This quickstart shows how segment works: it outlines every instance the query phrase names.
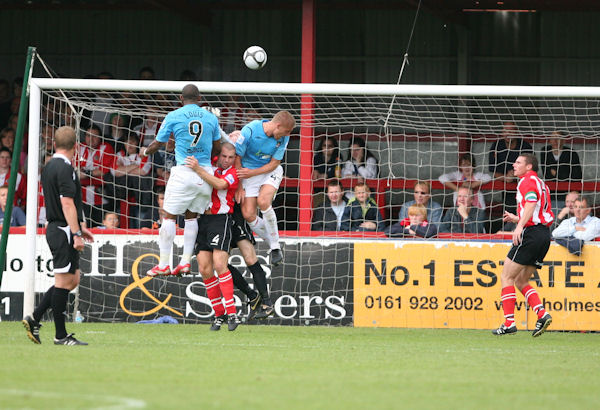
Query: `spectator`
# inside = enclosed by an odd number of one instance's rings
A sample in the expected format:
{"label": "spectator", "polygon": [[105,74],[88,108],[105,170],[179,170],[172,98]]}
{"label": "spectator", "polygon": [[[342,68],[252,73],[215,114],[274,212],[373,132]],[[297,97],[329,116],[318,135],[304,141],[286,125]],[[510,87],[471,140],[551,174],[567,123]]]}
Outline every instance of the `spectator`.
{"label": "spectator", "polygon": [[383,231],[385,226],[382,215],[378,208],[376,203],[370,196],[370,188],[364,183],[355,184],[354,191],[355,197],[349,201],[344,210],[341,223],[341,230],[348,231]]}
{"label": "spectator", "polygon": [[160,126],[160,123],[162,116],[159,112],[159,107],[147,107],[148,112],[145,116],[144,121],[139,125],[134,128],[134,131],[137,135],[140,140],[140,147],[146,147],[154,140]]}
{"label": "spectator", "polygon": [[115,198],[119,200],[128,200],[132,197],[135,204],[131,209],[130,216],[134,217],[129,225],[130,228],[140,228],[140,219],[150,219],[150,212],[152,185],[152,179],[149,175],[151,168],[151,163],[148,156],[142,157],[139,153],[139,140],[137,136],[133,134],[128,137],[125,153],[121,152],[117,154],[114,167],[111,173],[114,177],[114,182]]}
{"label": "spectator", "polygon": [[[0,150],[0,186],[8,186],[11,173],[11,168],[12,152],[7,148],[3,146]],[[26,183],[26,179],[21,173],[17,171],[16,188],[15,190],[14,205],[25,209],[26,203],[26,196],[27,192]]]}
{"label": "spectator", "polygon": [[148,66],[144,66],[146,67],[142,67],[139,71],[138,76],[140,80],[154,80],[156,79],[154,70],[150,67]]}
{"label": "spectator", "polygon": [[[540,163],[545,180],[555,182],[568,181],[582,181],[582,169],[579,157],[577,153],[571,150],[569,146],[565,145],[565,136],[559,131],[554,131],[549,139],[549,145],[547,145],[540,151]],[[566,190],[552,190],[552,202],[557,208],[563,208],[566,196]]]}
{"label": "spectator", "polygon": [[322,138],[319,145],[318,150],[313,159],[313,166],[312,179],[314,180],[326,178],[339,178],[341,174],[339,154],[339,148],[336,138],[327,135],[326,137]]}
{"label": "spectator", "polygon": [[573,238],[585,241],[590,241],[600,236],[600,219],[591,215],[592,204],[588,198],[583,196],[575,201],[575,216],[564,220],[552,233],[553,238],[564,238],[573,237]]}
{"label": "spectator", "polygon": [[42,126],[41,134],[39,150],[39,162],[45,165],[52,157],[54,151],[53,142],[54,134],[55,130],[53,126],[49,125]]}
{"label": "spectator", "polygon": [[444,186],[453,190],[453,205],[457,206],[457,193],[459,187],[464,186],[471,189],[476,195],[473,199],[473,206],[484,210],[486,206],[483,194],[479,188],[482,185],[492,180],[491,176],[487,174],[473,171],[476,166],[475,159],[472,154],[462,154],[459,159],[459,165],[458,170],[453,172],[444,174],[439,177],[439,180]]}
{"label": "spectator", "polygon": [[550,144],[545,146],[542,150],[540,156],[543,174],[546,181],[580,181],[582,178],[582,170],[578,154],[571,150],[569,146],[565,145],[565,139],[563,135],[560,131],[554,131],[549,140]]}
{"label": "spectator", "polygon": [[386,234],[391,237],[417,236],[427,238],[435,236],[437,233],[437,229],[435,225],[428,222],[426,218],[427,216],[427,210],[425,206],[421,204],[413,204],[407,209],[408,217],[401,221],[386,228]]}
{"label": "spectator", "polygon": [[565,197],[565,202],[564,206],[559,210],[557,209],[555,213],[555,226],[559,225],[565,220],[574,216],[575,214],[575,203],[580,197],[579,192],[575,191],[570,191]]}
{"label": "spectator", "polygon": [[[533,153],[531,145],[518,137],[518,130],[513,122],[508,121],[503,124],[502,138],[497,140],[491,145],[489,155],[489,171],[493,173],[494,178],[507,183],[518,182],[514,175],[513,164],[520,155],[526,153]],[[504,210],[514,214],[516,211],[516,191],[508,191],[504,190],[502,193],[502,199],[501,201],[504,205]],[[494,232],[498,231],[502,222],[495,219],[492,223],[491,231]]]}
{"label": "spectator", "polygon": [[117,214],[113,212],[106,212],[103,219],[102,223],[104,224],[98,228],[101,229],[115,229],[119,228],[119,218]]}
{"label": "spectator", "polygon": [[342,169],[342,177],[352,177],[361,176],[367,179],[377,178],[379,173],[378,162],[376,158],[370,151],[366,149],[366,145],[364,139],[360,138],[354,138],[352,143],[350,146],[350,154]]}
{"label": "spectator", "polygon": [[343,215],[346,204],[342,187],[338,179],[331,179],[327,185],[327,197],[322,205],[316,208],[313,213],[312,226],[312,231],[336,231],[340,230]]}
{"label": "spectator", "polygon": [[439,203],[435,202],[431,199],[430,192],[431,192],[429,183],[424,181],[419,181],[415,184],[414,191],[414,200],[407,202],[403,204],[400,211],[398,220],[400,222],[404,220],[408,217],[408,208],[415,204],[420,204],[425,206],[427,210],[427,215],[426,220],[437,228],[442,218],[443,209]]}
{"label": "spectator", "polygon": [[176,165],[175,152],[175,141],[173,137],[170,137],[166,144],[165,148],[160,150],[153,154],[152,159],[153,167],[156,173],[157,178],[159,178],[165,183],[169,180],[171,168]]}
{"label": "spectator", "polygon": [[179,77],[179,81],[185,81],[189,82],[198,81],[197,76],[195,72],[191,70],[187,69],[186,69],[181,72]]}
{"label": "spectator", "polygon": [[115,154],[121,151],[125,152],[125,145],[127,141],[128,132],[127,125],[129,122],[129,117],[123,115],[118,113],[113,113],[110,117],[110,126],[108,130],[108,134],[106,136],[106,141],[111,143],[113,147]]}
{"label": "spectator", "polygon": [[12,152],[14,148],[15,136],[15,130],[11,128],[7,127],[3,128],[0,132],[0,143],[2,147],[6,147],[7,148]]}
{"label": "spectator", "polygon": [[[166,213],[163,208],[164,203],[165,189],[164,187],[158,187],[156,192],[155,201],[155,205],[152,211],[151,222],[144,220],[141,221],[140,226],[142,228],[146,228],[159,229],[165,217]],[[183,215],[178,215],[176,221],[176,226],[183,227],[185,222]]]}
{"label": "spectator", "polygon": [[[490,148],[489,157],[489,171],[493,173],[494,177],[507,182],[515,182],[514,172],[512,167],[518,156],[524,153],[534,153],[530,144],[517,137],[517,128],[513,122],[505,122],[502,134],[502,138],[494,142]],[[513,204],[515,204],[514,199],[513,193]]]}
{"label": "spectator", "polygon": [[439,231],[449,233],[485,233],[484,223],[486,222],[487,218],[484,210],[473,206],[473,193],[470,188],[463,186],[458,189],[457,194],[457,205],[448,209],[442,220]]}
{"label": "spectator", "polygon": [[[12,210],[12,213],[10,226],[18,227],[19,226],[25,226],[26,222],[26,218],[25,214],[21,208],[15,206]],[[7,201],[8,191],[8,186],[0,186],[0,230],[4,222],[4,219]]]}
{"label": "spectator", "polygon": [[97,125],[92,125],[85,130],[85,144],[80,145],[77,152],[78,158],[77,157],[80,176],[80,181],[83,193],[82,199],[84,211],[92,227],[100,225],[103,217],[103,208],[111,207],[108,198],[113,198],[112,186],[104,183],[114,165],[115,157],[112,146],[103,141],[101,129]]}

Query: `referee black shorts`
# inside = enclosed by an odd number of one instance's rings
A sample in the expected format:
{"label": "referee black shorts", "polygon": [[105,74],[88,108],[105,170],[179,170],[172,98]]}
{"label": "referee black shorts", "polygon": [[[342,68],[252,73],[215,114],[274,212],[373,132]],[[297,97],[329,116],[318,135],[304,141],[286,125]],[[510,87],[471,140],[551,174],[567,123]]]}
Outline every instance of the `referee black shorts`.
{"label": "referee black shorts", "polygon": [[215,215],[203,215],[199,218],[198,225],[199,226],[195,249],[196,254],[201,251],[212,251],[216,249],[229,252],[230,248],[231,238],[232,219],[230,214],[217,214]]}
{"label": "referee black shorts", "polygon": [[513,245],[508,254],[508,258],[517,263],[527,266],[534,266],[539,269],[542,268],[542,264],[550,245],[551,237],[549,227],[539,224],[533,226],[525,227],[522,232],[521,239],[521,243],[518,245]]}
{"label": "referee black shorts", "polygon": [[79,262],[80,254],[77,250],[73,248],[73,236],[68,225],[64,226],[62,224],[54,222],[50,222],[47,227],[46,232],[46,239],[53,257],[53,273],[68,273],[75,274],[79,267]]}
{"label": "referee black shorts", "polygon": [[231,248],[236,248],[239,241],[244,240],[249,240],[255,246],[256,241],[251,229],[247,222],[244,218],[240,206],[236,203],[234,207],[234,211],[232,215],[232,235]]}

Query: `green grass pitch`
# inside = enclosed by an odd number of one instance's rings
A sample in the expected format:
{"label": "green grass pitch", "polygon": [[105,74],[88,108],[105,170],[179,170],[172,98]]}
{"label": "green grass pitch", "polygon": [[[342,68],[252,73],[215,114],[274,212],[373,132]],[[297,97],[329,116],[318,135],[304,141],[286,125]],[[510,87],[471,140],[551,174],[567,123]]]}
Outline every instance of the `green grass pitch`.
{"label": "green grass pitch", "polygon": [[549,332],[535,339],[525,330],[513,336],[495,337],[485,330],[375,329],[320,327],[241,326],[234,332],[210,332],[207,325],[69,324],[68,329],[90,346],[53,346],[54,324],[45,323],[41,331],[43,345],[35,345],[28,340],[20,322],[1,322],[1,326],[0,409],[124,409],[137,408],[160,409],[309,409],[381,409],[404,408],[459,409],[556,408],[597,408],[600,395],[600,335],[590,334]]}

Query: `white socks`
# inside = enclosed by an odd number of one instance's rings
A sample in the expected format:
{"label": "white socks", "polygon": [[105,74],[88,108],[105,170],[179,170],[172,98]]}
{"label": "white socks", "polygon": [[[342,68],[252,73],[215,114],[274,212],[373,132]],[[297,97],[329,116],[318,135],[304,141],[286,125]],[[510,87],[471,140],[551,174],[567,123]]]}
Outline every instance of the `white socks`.
{"label": "white socks", "polygon": [[159,231],[159,243],[160,255],[159,268],[164,269],[168,265],[173,243],[176,233],[176,225],[175,220],[171,219],[164,218]]}
{"label": "white socks", "polygon": [[269,240],[268,233],[266,229],[266,225],[263,219],[257,216],[255,220],[251,222],[249,222],[249,225],[256,234],[262,239],[269,244]]}
{"label": "white socks", "polygon": [[183,253],[179,264],[182,265],[189,264],[193,253],[195,245],[198,232],[198,222],[196,218],[192,219],[186,219],[184,227],[184,240]]}
{"label": "white socks", "polygon": [[264,223],[268,236],[268,242],[270,246],[270,249],[280,249],[278,228],[277,223],[277,218],[275,212],[271,206],[266,210],[262,212],[264,219]]}

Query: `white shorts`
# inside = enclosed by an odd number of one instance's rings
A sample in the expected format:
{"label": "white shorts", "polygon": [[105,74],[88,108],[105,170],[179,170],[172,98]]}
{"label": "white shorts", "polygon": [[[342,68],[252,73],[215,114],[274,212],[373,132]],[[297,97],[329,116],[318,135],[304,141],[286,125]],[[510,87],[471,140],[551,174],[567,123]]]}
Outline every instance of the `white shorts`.
{"label": "white shorts", "polygon": [[277,168],[270,173],[262,174],[246,179],[242,180],[243,187],[245,191],[245,197],[258,197],[261,186],[266,185],[271,185],[277,190],[281,183],[283,176],[283,169],[280,164]]}
{"label": "white shorts", "polygon": [[[172,167],[169,179],[166,186],[163,209],[168,213],[174,215],[180,215],[184,214],[186,210],[197,213],[204,213],[208,206],[211,200],[212,186],[203,180],[198,174],[188,167],[179,165]],[[208,172],[212,174],[214,169],[210,166],[205,166],[204,169]]]}

